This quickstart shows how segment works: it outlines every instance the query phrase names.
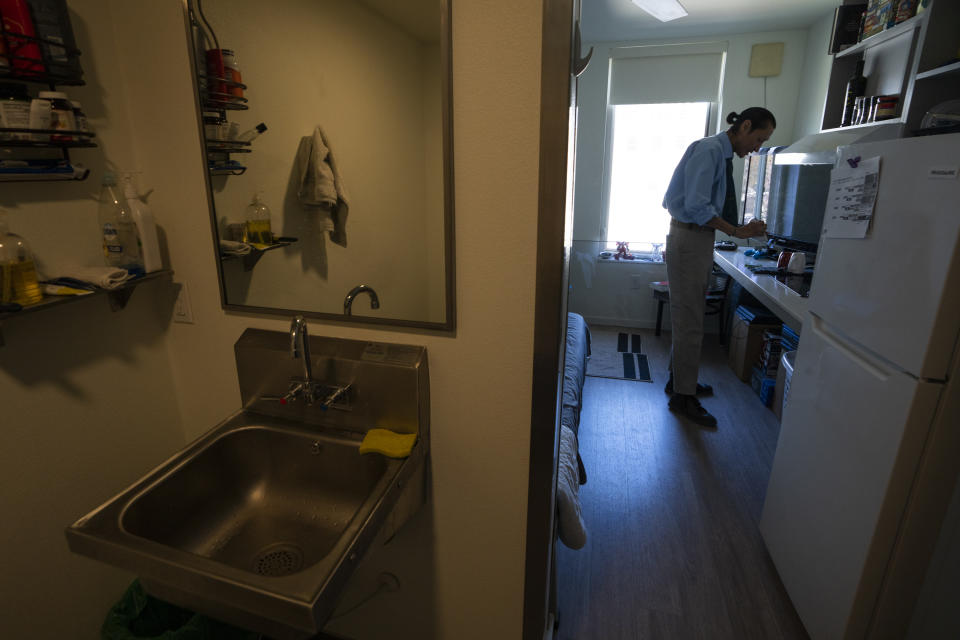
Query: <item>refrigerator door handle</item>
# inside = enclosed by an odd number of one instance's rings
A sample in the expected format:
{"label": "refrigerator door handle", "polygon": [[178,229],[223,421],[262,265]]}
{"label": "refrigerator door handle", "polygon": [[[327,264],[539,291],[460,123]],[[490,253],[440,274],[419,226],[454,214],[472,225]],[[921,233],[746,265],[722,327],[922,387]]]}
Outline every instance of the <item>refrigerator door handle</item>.
{"label": "refrigerator door handle", "polygon": [[829,329],[824,321],[814,313],[809,313],[812,319],[811,330],[831,346],[841,352],[850,360],[882,382],[887,381],[893,373],[878,363],[867,358],[861,353],[851,348],[847,342]]}

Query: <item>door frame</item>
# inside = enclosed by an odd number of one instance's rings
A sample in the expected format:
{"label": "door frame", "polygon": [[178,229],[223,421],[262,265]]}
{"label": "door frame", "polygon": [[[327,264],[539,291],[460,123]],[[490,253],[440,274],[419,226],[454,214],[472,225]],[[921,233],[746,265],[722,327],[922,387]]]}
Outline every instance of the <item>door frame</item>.
{"label": "door frame", "polygon": [[572,199],[567,188],[572,188],[571,120],[575,115],[575,79],[571,72],[574,14],[580,0],[544,0],[542,33],[539,179],[533,368],[523,623],[523,639],[543,640],[551,608],[555,609],[554,574],[555,516],[558,446],[558,423],[566,324],[566,288],[570,249],[565,229],[572,214]]}

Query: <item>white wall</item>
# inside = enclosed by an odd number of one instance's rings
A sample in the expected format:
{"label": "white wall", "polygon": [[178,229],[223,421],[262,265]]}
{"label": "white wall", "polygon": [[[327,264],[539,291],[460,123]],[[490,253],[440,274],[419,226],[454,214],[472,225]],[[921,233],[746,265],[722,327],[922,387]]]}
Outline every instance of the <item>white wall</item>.
{"label": "white wall", "polygon": [[795,126],[795,138],[799,139],[804,136],[819,133],[821,127],[825,101],[833,57],[828,53],[829,41],[832,30],[833,14],[831,11],[809,28],[802,78],[797,105],[797,114]]}
{"label": "white wall", "polygon": [[[249,167],[243,176],[217,177],[213,180],[218,219],[242,222],[253,191],[260,191],[271,210],[275,233],[300,238],[294,246],[264,255],[253,270],[245,271],[238,260],[224,262],[230,303],[341,313],[344,295],[361,282],[373,286],[380,296],[381,309],[371,311],[367,299],[358,302],[355,314],[438,322],[443,320],[442,305],[430,305],[432,274],[442,271],[442,258],[442,238],[428,225],[441,222],[435,192],[441,192],[441,176],[435,172],[441,150],[439,138],[426,132],[440,131],[440,84],[426,73],[439,73],[439,46],[421,42],[363,4],[343,1],[288,0],[280,5],[222,0],[205,3],[204,11],[223,47],[234,49],[240,62],[249,110],[228,112],[228,118],[244,132],[263,120],[269,129],[252,143],[253,153],[232,156]],[[295,158],[300,139],[311,134],[316,125],[323,126],[350,198],[346,248],[333,244],[317,224],[324,214],[305,211],[298,201]]]}
{"label": "white wall", "polygon": [[[139,286],[123,311],[111,312],[105,297],[84,300],[3,321],[1,328],[6,344],[0,348],[0,544],[5,553],[0,575],[0,638],[95,639],[106,612],[134,576],[68,552],[63,529],[184,445],[184,437],[165,337],[173,303],[170,281],[155,281]],[[121,169],[134,168],[134,147],[109,7],[99,0],[71,0],[70,5],[87,81],[86,87],[66,88],[70,96],[81,101],[97,135],[98,149],[74,151],[72,157],[94,169],[88,182],[4,184],[0,191],[0,204],[9,210],[11,227],[30,241],[47,275],[59,275],[68,265],[102,265],[95,199],[106,158]]]}
{"label": "white wall", "polygon": [[[657,305],[646,282],[666,280],[666,266],[645,264],[594,264],[593,257],[600,248],[605,162],[608,63],[610,49],[642,43],[638,42],[616,42],[612,43],[593,43],[595,51],[591,64],[579,80],[578,99],[576,182],[574,220],[574,257],[571,274],[570,310],[582,314],[589,322],[639,327],[654,327]],[[727,42],[727,53],[720,108],[721,121],[729,111],[764,105],[764,79],[747,77],[752,44],[775,42],[784,42],[784,59],[781,75],[766,80],[766,106],[776,115],[778,126],[768,145],[786,145],[793,141],[799,91],[807,44],[807,30],[790,30],[725,36],[721,38],[689,38],[681,42]],[[739,194],[744,161],[734,157],[734,178]],[[645,41],[641,44],[668,44],[668,41]],[[664,324],[669,328],[669,313],[664,313]],[[718,233],[718,239],[727,237]]]}

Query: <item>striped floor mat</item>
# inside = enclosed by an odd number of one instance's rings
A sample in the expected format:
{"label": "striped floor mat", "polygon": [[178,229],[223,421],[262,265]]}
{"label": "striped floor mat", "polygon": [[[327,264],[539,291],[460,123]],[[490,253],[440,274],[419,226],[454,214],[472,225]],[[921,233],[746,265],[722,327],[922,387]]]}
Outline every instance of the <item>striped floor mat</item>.
{"label": "striped floor mat", "polygon": [[614,378],[637,381],[652,382],[647,357],[642,351],[641,336],[626,330],[600,327],[596,328],[591,327],[591,355],[586,371],[587,376]]}

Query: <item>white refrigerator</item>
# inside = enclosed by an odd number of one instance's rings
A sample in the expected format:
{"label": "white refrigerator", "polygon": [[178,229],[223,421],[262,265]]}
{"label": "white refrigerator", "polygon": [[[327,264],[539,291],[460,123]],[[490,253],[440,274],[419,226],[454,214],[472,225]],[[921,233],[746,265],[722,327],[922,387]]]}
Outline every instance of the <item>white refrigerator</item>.
{"label": "white refrigerator", "polygon": [[804,326],[760,523],[761,532],[786,589],[812,640],[905,638],[960,469],[960,217],[960,133],[846,146],[838,150],[838,166],[851,158],[881,157],[879,188],[873,219],[865,239],[822,237]]}

